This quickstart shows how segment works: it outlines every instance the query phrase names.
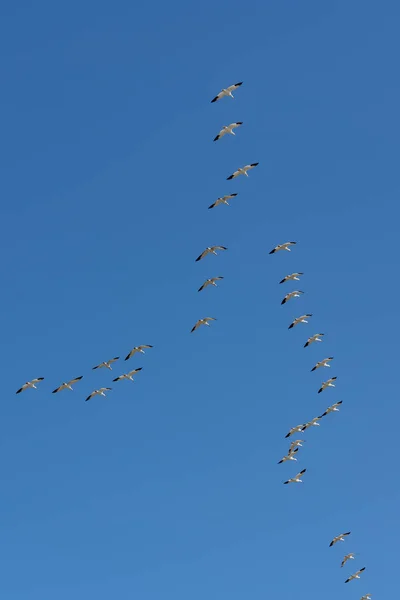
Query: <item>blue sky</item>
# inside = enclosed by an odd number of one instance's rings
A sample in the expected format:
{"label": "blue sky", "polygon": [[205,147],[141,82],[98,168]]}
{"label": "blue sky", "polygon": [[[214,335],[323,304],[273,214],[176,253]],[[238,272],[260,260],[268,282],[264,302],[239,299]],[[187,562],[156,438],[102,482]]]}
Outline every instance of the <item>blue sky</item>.
{"label": "blue sky", "polygon": [[[369,591],[376,598],[389,597],[396,583],[400,487],[397,479],[398,359],[398,156],[400,87],[398,73],[400,7],[396,1],[278,2],[156,2],[137,5],[123,0],[54,2],[37,0],[1,6],[1,144],[2,356],[0,540],[1,596],[10,600],[142,598],[183,600],[264,598],[311,600],[357,599]],[[288,447],[284,436],[289,427],[316,416],[336,400],[343,400],[342,410],[308,433],[296,466],[276,464]],[[128,367],[144,367],[134,384],[118,382],[109,396],[84,403],[86,395]],[[142,343],[155,345],[144,356],[116,366],[111,374],[90,367]],[[316,395],[325,373],[309,373],[316,361],[332,354],[336,358],[328,374],[337,375],[337,387]],[[294,286],[277,284],[285,274],[302,270],[304,296],[280,307],[282,296]],[[211,98],[225,85],[244,80],[234,99],[210,104]],[[238,120],[245,122],[235,136],[211,142],[222,125]],[[195,257],[209,244],[227,245],[228,251],[195,264]],[[227,182],[226,177],[240,165],[260,161],[249,177]],[[61,381],[84,374],[74,392],[50,393]],[[270,248],[290,238],[299,242],[293,252],[268,256]],[[218,288],[196,293],[203,280],[216,274],[225,276]],[[219,319],[211,327],[188,334],[196,319],[209,315]],[[45,376],[40,389],[14,395],[25,380]],[[230,207],[207,208],[219,195],[238,192]],[[298,470],[307,467],[303,485],[283,486],[281,482]],[[305,339],[317,330],[327,333],[323,343],[304,350]],[[293,317],[312,311],[310,324],[286,330]],[[344,586],[344,578],[361,566],[367,566],[363,579]],[[351,529],[347,543],[327,548],[333,535]],[[350,566],[339,568],[344,551],[360,553]]]}

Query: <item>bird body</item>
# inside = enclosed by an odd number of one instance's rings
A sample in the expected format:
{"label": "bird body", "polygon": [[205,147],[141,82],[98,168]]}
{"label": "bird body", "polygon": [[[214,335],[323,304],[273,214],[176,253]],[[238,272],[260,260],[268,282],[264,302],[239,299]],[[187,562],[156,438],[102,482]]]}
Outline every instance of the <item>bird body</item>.
{"label": "bird body", "polygon": [[319,393],[323,392],[326,388],[331,387],[335,387],[335,384],[332,382],[336,381],[337,377],[335,376],[322,383],[322,384],[318,392]]}
{"label": "bird body", "polygon": [[284,482],[284,484],[295,483],[301,483],[302,481],[301,477],[306,471],[306,469],[304,469],[297,474],[297,475],[292,478],[291,478]]}
{"label": "bird body", "polygon": [[[280,284],[282,284],[288,281],[299,281],[301,276],[305,274],[300,272],[296,272],[294,273],[293,273],[284,277],[279,283]],[[272,251],[269,253],[273,253]]]}
{"label": "bird body", "polygon": [[362,568],[350,576],[346,579],[345,583],[347,583],[355,579],[360,579],[361,572],[362,573],[365,569],[365,567]]}
{"label": "bird body", "polygon": [[259,163],[257,161],[256,163],[252,163],[244,166],[244,167],[238,169],[233,173],[229,176],[228,175],[227,180],[231,180],[239,176],[239,175],[243,175],[248,176],[248,171],[256,167]]}
{"label": "bird body", "polygon": [[224,197],[219,197],[215,202],[208,207],[210,209],[214,208],[221,204],[224,204],[229,206],[228,200],[233,198],[237,196],[238,195],[237,193],[233,193],[233,194],[222,196]]}
{"label": "bird body", "polygon": [[72,385],[77,382],[83,378],[83,376],[81,376],[76,378],[75,378],[67,382],[62,383],[59,387],[52,391],[54,392],[51,393],[57,393],[65,389],[71,389],[69,390],[73,391]]}
{"label": "bird body", "polygon": [[142,370],[142,366],[138,368],[133,370],[125,374],[123,374],[113,379],[113,383],[114,382],[126,379],[129,380],[134,381],[133,376],[137,373]]}
{"label": "bird body", "polygon": [[345,541],[345,537],[349,536],[351,534],[350,530],[349,532],[343,533],[333,538],[329,545],[331,547],[340,541]]}
{"label": "bird body", "polygon": [[361,600],[372,600],[372,595],[370,594],[365,594],[367,595],[362,596]]}
{"label": "bird body", "polygon": [[224,126],[217,135],[214,139],[213,141],[217,141],[225,135],[227,134],[236,135],[233,130],[234,129],[239,127],[244,123],[242,122],[234,122],[227,126]]}
{"label": "bird body", "polygon": [[210,317],[205,317],[207,318],[199,319],[193,327],[191,331],[192,333],[202,325],[210,326],[209,321],[213,321],[217,319]]}
{"label": "bird body", "polygon": [[289,450],[288,454],[283,457],[278,463],[278,464],[282,464],[282,463],[290,460],[293,461],[297,461],[297,458],[293,455],[298,451],[298,447],[297,447],[292,450]]}
{"label": "bird body", "polygon": [[295,290],[293,291],[288,293],[283,299],[281,303],[281,305],[283,305],[291,299],[296,297],[300,297],[300,295],[304,294],[304,292],[300,290]]}
{"label": "bird body", "polygon": [[94,370],[102,368],[106,368],[110,370],[112,370],[111,364],[119,360],[119,357],[115,357],[107,361],[105,361],[97,365],[92,368]]}
{"label": "bird body", "polygon": [[212,254],[217,255],[217,250],[227,250],[227,247],[221,246],[210,246],[212,247],[208,247],[196,258],[195,262],[197,262],[201,260],[206,256],[209,254]]}
{"label": "bird body", "polygon": [[346,555],[345,555],[341,563],[341,568],[346,564],[348,560],[355,559],[355,555],[354,553],[350,553]]}
{"label": "bird body", "polygon": [[232,92],[238,88],[243,84],[243,82],[239,82],[237,83],[232,85],[226,88],[224,88],[211,100],[211,104],[219,100],[224,97],[230,96],[230,97],[234,98]]}
{"label": "bird body", "polygon": [[217,285],[215,282],[219,280],[221,280],[224,278],[221,276],[217,276],[219,277],[214,277],[206,280],[198,290],[199,293],[201,291],[210,285],[217,287]]}
{"label": "bird body", "polygon": [[290,443],[289,453],[291,450],[292,452],[294,448],[298,447],[302,447],[302,445],[304,442],[304,440],[295,440]]}
{"label": "bird body", "polygon": [[294,327],[300,323],[307,323],[309,322],[305,319],[312,317],[312,314],[306,314],[294,319],[293,322],[289,325],[288,329],[290,329]]}
{"label": "bird body", "polygon": [[[298,243],[294,241],[290,241],[282,244],[278,245],[269,252],[269,254],[273,254],[277,252],[282,250],[291,251],[291,250],[290,246],[295,245]],[[283,279],[282,282],[284,281]]]}
{"label": "bird body", "polygon": [[16,394],[18,394],[30,388],[37,389],[36,385],[35,384],[40,382],[44,380],[44,378],[43,377],[39,377],[25,383],[21,388],[17,390]]}
{"label": "bird body", "polygon": [[320,342],[323,340],[321,339],[325,334],[323,333],[317,333],[319,334],[315,334],[309,338],[308,339],[304,346],[304,348],[308,347],[310,345],[315,342]]}
{"label": "bird body", "polygon": [[93,397],[97,395],[106,396],[105,391],[109,391],[113,388],[103,387],[93,391],[86,399],[86,401],[88,401]]}
{"label": "bird body", "polygon": [[316,363],[316,365],[311,369],[311,373],[312,372],[322,367],[329,367],[332,365],[328,364],[335,358],[333,357],[328,357]]}
{"label": "bird body", "polygon": [[320,426],[320,423],[317,422],[320,420],[320,417],[315,417],[310,421],[305,424],[302,429],[302,431],[304,431],[309,428],[313,426]]}
{"label": "bird body", "polygon": [[286,434],[285,438],[287,438],[294,434],[294,433],[298,433],[301,432],[304,426],[304,423],[292,428],[291,428],[287,434]]}
{"label": "bird body", "polygon": [[343,401],[338,401],[326,409],[325,412],[319,417],[321,418],[325,416],[326,416],[332,412],[339,412],[339,410],[338,406],[340,406],[341,405]]}
{"label": "bird body", "polygon": [[141,345],[133,348],[124,359],[126,361],[128,360],[137,353],[145,354],[144,348],[145,349],[149,349],[154,347],[151,345]]}

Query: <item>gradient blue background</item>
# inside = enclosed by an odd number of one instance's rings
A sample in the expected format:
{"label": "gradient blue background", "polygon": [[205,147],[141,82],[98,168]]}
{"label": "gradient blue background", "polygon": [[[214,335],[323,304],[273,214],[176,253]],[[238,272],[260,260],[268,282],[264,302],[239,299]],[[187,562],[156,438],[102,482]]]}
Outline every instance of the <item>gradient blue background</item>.
{"label": "gradient blue background", "polygon": [[[370,591],[375,599],[389,597],[397,585],[400,489],[397,457],[399,406],[398,374],[399,215],[399,2],[370,0],[242,2],[146,2],[74,0],[58,1],[3,3],[0,11],[1,83],[1,363],[2,367],[0,535],[1,597],[8,600],[155,599],[356,599]],[[276,465],[288,447],[284,436],[290,426],[311,418],[341,398],[342,410],[308,433],[297,464]],[[118,382],[109,396],[84,403],[86,395],[126,369],[144,366],[135,383]],[[143,356],[115,366],[113,372],[91,371],[91,366],[143,343],[155,345]],[[278,280],[293,270],[304,270],[303,297],[280,307],[281,297],[295,286],[278,286]],[[210,105],[210,100],[223,86],[244,80],[235,97]],[[239,119],[245,123],[235,136],[211,143],[221,126]],[[195,264],[194,259],[209,244],[225,244],[229,251]],[[224,180],[235,168],[259,160],[248,179]],[[299,242],[294,252],[268,256],[270,248],[291,238]],[[74,392],[50,393],[62,380],[84,375]],[[196,319],[210,314],[218,319],[211,327],[188,334]],[[309,373],[315,362],[331,354],[336,358],[330,371]],[[14,395],[25,380],[44,375],[40,389]],[[207,208],[220,194],[238,192],[230,207]],[[205,277],[224,275],[219,288],[196,292]],[[310,324],[286,330],[292,319],[305,311],[314,313]],[[302,350],[307,337],[318,330],[327,334],[323,344]],[[304,485],[282,486],[282,481],[306,466]],[[318,385],[329,375],[338,375],[337,388],[317,395]],[[328,549],[332,536],[349,529],[353,532],[347,543]],[[344,586],[344,578],[365,564],[363,579]],[[341,557],[348,551],[359,552],[358,559],[340,570]]]}

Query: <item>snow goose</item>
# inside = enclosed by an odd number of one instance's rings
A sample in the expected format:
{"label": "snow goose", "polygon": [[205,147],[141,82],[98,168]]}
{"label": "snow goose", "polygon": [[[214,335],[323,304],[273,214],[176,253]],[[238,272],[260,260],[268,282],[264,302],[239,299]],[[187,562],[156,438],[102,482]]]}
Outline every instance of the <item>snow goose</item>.
{"label": "snow goose", "polygon": [[345,555],[342,561],[340,566],[342,567],[346,564],[348,560],[355,559],[355,555],[354,553],[350,553],[346,555]]}
{"label": "snow goose", "polygon": [[328,357],[316,363],[316,365],[311,369],[311,373],[312,372],[322,367],[329,367],[332,365],[328,364],[335,358],[333,357]]}
{"label": "snow goose", "polygon": [[101,363],[93,367],[92,370],[94,370],[102,368],[106,368],[110,370],[112,370],[111,364],[119,360],[119,357],[115,357],[107,361]]}
{"label": "snow goose", "polygon": [[362,568],[351,575],[346,579],[345,583],[347,583],[355,579],[360,579],[360,575],[365,569],[365,567]]}
{"label": "snow goose", "polygon": [[319,417],[321,418],[331,413],[332,412],[339,412],[339,410],[338,406],[340,406],[341,405],[343,401],[342,400],[335,403],[326,409],[325,412]]}
{"label": "snow goose", "polygon": [[217,255],[217,250],[227,250],[227,247],[221,246],[210,246],[212,247],[208,247],[195,259],[195,263],[201,260],[209,254],[212,254]]}
{"label": "snow goose", "polygon": [[217,319],[210,317],[205,317],[207,318],[200,319],[198,320],[191,330],[192,333],[202,325],[210,326],[209,321],[213,321]]}
{"label": "snow goose", "polygon": [[213,103],[221,99],[221,98],[229,96],[233,98],[234,97],[232,93],[234,91],[238,88],[243,84],[243,82],[239,82],[237,83],[232,85],[226,88],[223,88],[211,101],[211,103]]}
{"label": "snow goose", "polygon": [[283,305],[291,299],[293,298],[300,297],[304,292],[300,290],[294,290],[286,295],[281,302],[281,305]]}
{"label": "snow goose", "polygon": [[244,123],[242,122],[234,122],[227,126],[223,126],[223,127],[213,141],[217,141],[225,135],[227,134],[236,135],[233,130],[234,129],[239,127]]}
{"label": "snow goose", "polygon": [[231,180],[239,176],[240,175],[244,175],[248,177],[248,171],[256,167],[259,163],[257,161],[256,163],[252,163],[244,166],[244,167],[238,169],[233,173],[229,176],[228,175],[227,180]]}
{"label": "snow goose", "polygon": [[86,401],[88,401],[93,397],[97,395],[99,395],[106,396],[105,391],[109,391],[113,388],[103,387],[102,388],[95,390],[86,398]]}
{"label": "snow goose", "polygon": [[312,314],[305,314],[293,320],[293,322],[289,325],[288,329],[290,329],[294,327],[300,323],[307,323],[309,322],[305,319],[312,317]]}
{"label": "snow goose", "polygon": [[351,534],[350,530],[349,532],[343,533],[333,538],[329,545],[329,547],[331,547],[337,543],[341,541],[345,541],[345,537],[349,536]]}
{"label": "snow goose", "polygon": [[16,394],[18,394],[25,390],[29,388],[32,388],[37,389],[36,385],[35,384],[44,380],[43,376],[39,378],[36,378],[30,381],[25,383],[21,388],[17,390]]}
{"label": "snow goose", "polygon": [[133,376],[137,373],[142,370],[142,367],[139,367],[125,374],[123,374],[113,379],[113,382],[115,382],[126,379],[129,380],[134,381]]}
{"label": "snow goose", "polygon": [[303,423],[299,425],[290,429],[288,433],[286,434],[285,438],[287,438],[294,434],[294,433],[298,433],[301,432],[303,427],[304,427],[304,423]]}
{"label": "snow goose", "polygon": [[294,273],[293,273],[284,277],[279,283],[280,284],[282,284],[288,281],[299,281],[301,276],[305,274],[300,272],[296,272]]}
{"label": "snow goose", "polygon": [[290,246],[295,245],[298,243],[294,241],[290,241],[282,244],[280,244],[278,245],[269,252],[269,254],[273,254],[277,252],[282,250],[291,251]]}
{"label": "snow goose", "polygon": [[215,202],[208,207],[210,209],[216,207],[221,204],[225,204],[229,206],[228,200],[233,198],[237,196],[238,195],[237,193],[233,193],[233,194],[222,196],[224,197],[219,197]]}
{"label": "snow goose", "polygon": [[285,462],[290,460],[295,461],[297,461],[297,458],[293,455],[298,451],[298,447],[297,447],[292,450],[289,450],[288,454],[283,457],[277,464],[281,464]]}
{"label": "snow goose", "polygon": [[329,387],[335,387],[335,385],[332,381],[336,381],[337,377],[335,376],[322,383],[322,384],[319,390],[318,389],[318,393],[320,393]]}
{"label": "snow goose", "polygon": [[298,473],[295,477],[291,478],[284,482],[284,484],[295,483],[295,482],[298,483],[302,482],[301,475],[303,475],[306,471],[306,469],[304,469]]}
{"label": "snow goose", "polygon": [[372,595],[370,594],[366,594],[362,596],[361,600],[372,600]]}
{"label": "snow goose", "polygon": [[308,339],[304,346],[304,348],[308,347],[310,345],[315,342],[322,342],[322,340],[321,338],[326,334],[322,333],[317,333],[319,334],[315,334],[309,338]]}
{"label": "snow goose", "polygon": [[201,291],[210,285],[217,287],[217,285],[215,282],[219,280],[221,280],[225,277],[219,276],[218,277],[214,277],[206,280],[198,290],[199,293]]}
{"label": "snow goose", "polygon": [[69,389],[73,391],[72,385],[79,381],[84,377],[82,376],[75,378],[67,382],[62,383],[59,387],[52,391],[54,392],[51,393],[57,393],[65,389]]}
{"label": "snow goose", "polygon": [[302,447],[302,444],[306,441],[304,440],[295,440],[290,443],[289,453],[291,450],[292,452],[294,448],[298,447]]}
{"label": "snow goose", "polygon": [[320,426],[320,423],[317,422],[320,420],[320,417],[315,417],[310,421],[303,425],[302,431],[304,431],[309,428],[313,426]]}
{"label": "snow goose", "polygon": [[145,349],[149,349],[154,347],[151,345],[141,345],[133,348],[124,359],[126,361],[128,360],[137,353],[145,354],[144,348]]}

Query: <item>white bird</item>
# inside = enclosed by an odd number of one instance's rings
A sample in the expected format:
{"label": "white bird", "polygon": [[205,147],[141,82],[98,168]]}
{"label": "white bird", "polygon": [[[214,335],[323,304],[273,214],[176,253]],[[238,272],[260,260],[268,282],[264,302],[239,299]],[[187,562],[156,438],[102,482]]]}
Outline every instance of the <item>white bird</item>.
{"label": "white bird", "polygon": [[288,433],[286,434],[285,438],[287,438],[294,434],[294,433],[298,433],[301,432],[303,427],[304,427],[304,423],[303,423],[299,425],[290,429]]}
{"label": "white bird", "polygon": [[209,322],[207,321],[213,321],[217,319],[210,317],[205,317],[207,318],[200,319],[198,320],[192,329],[191,332],[193,332],[197,329],[202,325],[205,325],[210,326]]}
{"label": "white bird", "polygon": [[283,457],[278,463],[279,464],[290,460],[295,461],[297,461],[297,459],[294,455],[298,450],[298,448],[297,447],[292,450],[289,450],[288,454]]}
{"label": "white bird", "polygon": [[370,594],[365,594],[367,595],[362,596],[361,600],[372,600],[372,595]]}
{"label": "white bird", "polygon": [[137,373],[142,370],[142,366],[138,368],[133,370],[125,374],[123,374],[113,379],[113,382],[116,382],[125,379],[129,380],[134,381],[133,376]]}
{"label": "white bird", "polygon": [[119,360],[119,357],[115,357],[107,361],[101,363],[97,365],[92,368],[94,370],[101,368],[106,368],[110,370],[112,370],[111,364]]}
{"label": "white bird", "polygon": [[242,122],[234,122],[227,126],[223,126],[223,127],[213,141],[216,141],[223,137],[223,136],[227,134],[236,135],[233,130],[234,129],[239,127],[244,123]]}
{"label": "white bird", "polygon": [[360,575],[365,569],[365,567],[363,567],[352,575],[347,578],[345,582],[346,583],[347,583],[355,579],[360,579]]}
{"label": "white bird", "polygon": [[209,254],[212,254],[217,255],[216,249],[217,250],[227,250],[227,248],[223,246],[210,246],[212,247],[208,247],[196,258],[195,262],[199,261]]}
{"label": "white bird", "polygon": [[302,482],[301,475],[303,475],[306,471],[306,469],[304,469],[298,473],[295,477],[291,478],[284,482],[284,484],[294,483],[295,482],[297,483]]}
{"label": "white bird", "polygon": [[35,384],[44,380],[43,376],[39,378],[36,378],[30,381],[25,383],[19,390],[17,390],[16,394],[18,394],[25,390],[29,388],[32,388],[37,389],[36,385]]}
{"label": "white bird", "polygon": [[308,347],[310,345],[315,342],[322,342],[322,340],[321,338],[326,334],[322,333],[317,333],[319,334],[315,334],[309,338],[308,339],[304,346],[304,348]]}
{"label": "white bird", "polygon": [[233,193],[233,194],[222,196],[224,197],[219,197],[215,202],[208,207],[210,209],[216,207],[221,204],[224,204],[229,206],[228,200],[233,198],[237,196],[238,195],[237,193]]}
{"label": "white bird", "polygon": [[348,560],[355,559],[355,555],[354,553],[350,553],[346,555],[345,555],[342,561],[340,566],[342,567],[346,564]]}
{"label": "white bird", "polygon": [[291,242],[288,242],[278,245],[269,252],[269,254],[273,254],[277,252],[282,250],[291,251],[291,250],[290,246],[295,245],[298,243],[294,241],[289,241]]}
{"label": "white bird", "polygon": [[313,314],[305,314],[293,320],[293,322],[289,325],[288,329],[290,329],[294,327],[300,323],[307,323],[309,322],[305,319],[313,316],[311,315]]}
{"label": "white bird", "polygon": [[295,290],[287,294],[286,295],[281,302],[281,305],[284,305],[289,300],[293,298],[300,297],[300,295],[304,294],[304,292],[300,290]]}
{"label": "white bird", "polygon": [[243,83],[244,82],[240,82],[225,88],[223,88],[220,93],[211,100],[211,103],[215,102],[221,99],[221,98],[229,96],[233,98],[234,97],[232,93],[235,90],[240,87]]}
{"label": "white bird", "polygon": [[86,398],[86,401],[88,401],[93,397],[97,395],[99,395],[106,396],[105,391],[109,391],[113,388],[103,387],[102,388],[95,390]]}
{"label": "white bird", "polygon": [[294,448],[298,447],[302,447],[302,444],[306,441],[304,440],[295,440],[290,443],[289,453],[291,450],[292,452]]}
{"label": "white bird", "polygon": [[198,290],[199,293],[201,291],[210,285],[217,287],[217,285],[215,282],[219,280],[221,280],[225,277],[219,276],[218,277],[214,277],[206,280]]}
{"label": "white bird", "polygon": [[329,387],[335,387],[335,384],[332,382],[334,381],[338,378],[335,376],[322,383],[322,384],[319,390],[318,389],[318,393],[320,393]]}
{"label": "white bird", "polygon": [[244,175],[248,177],[248,171],[256,167],[259,163],[257,161],[256,163],[252,163],[244,166],[244,167],[238,169],[233,173],[229,176],[228,175],[227,180],[231,180],[239,176],[240,175]]}
{"label": "white bird", "polygon": [[338,406],[340,406],[341,405],[343,401],[339,401],[328,407],[325,411],[320,417],[321,418],[331,413],[332,412],[339,412],[339,410]]}
{"label": "white bird", "polygon": [[293,273],[284,277],[279,283],[280,284],[282,284],[288,281],[299,281],[301,276],[305,274],[301,272],[296,272],[294,273]]}
{"label": "white bird", "polygon": [[315,417],[310,421],[305,424],[302,429],[302,431],[304,431],[309,428],[313,426],[320,426],[320,423],[317,422],[320,420],[320,417]]}
{"label": "white bird", "polygon": [[83,378],[83,376],[81,376],[76,378],[75,378],[67,382],[62,383],[59,387],[52,391],[54,392],[51,393],[56,393],[61,391],[65,389],[69,389],[73,391],[72,385],[77,382]]}
{"label": "white bird", "polygon": [[141,345],[133,348],[124,359],[126,361],[128,360],[137,353],[145,354],[144,348],[145,349],[149,349],[154,347],[151,345]]}
{"label": "white bird", "polygon": [[332,366],[328,363],[330,362],[335,358],[333,357],[328,357],[316,363],[316,365],[311,369],[311,373],[312,372],[322,367],[328,367]]}
{"label": "white bird", "polygon": [[333,538],[329,545],[329,547],[331,547],[340,541],[345,541],[345,537],[349,536],[351,534],[350,530],[349,532],[343,533]]}

